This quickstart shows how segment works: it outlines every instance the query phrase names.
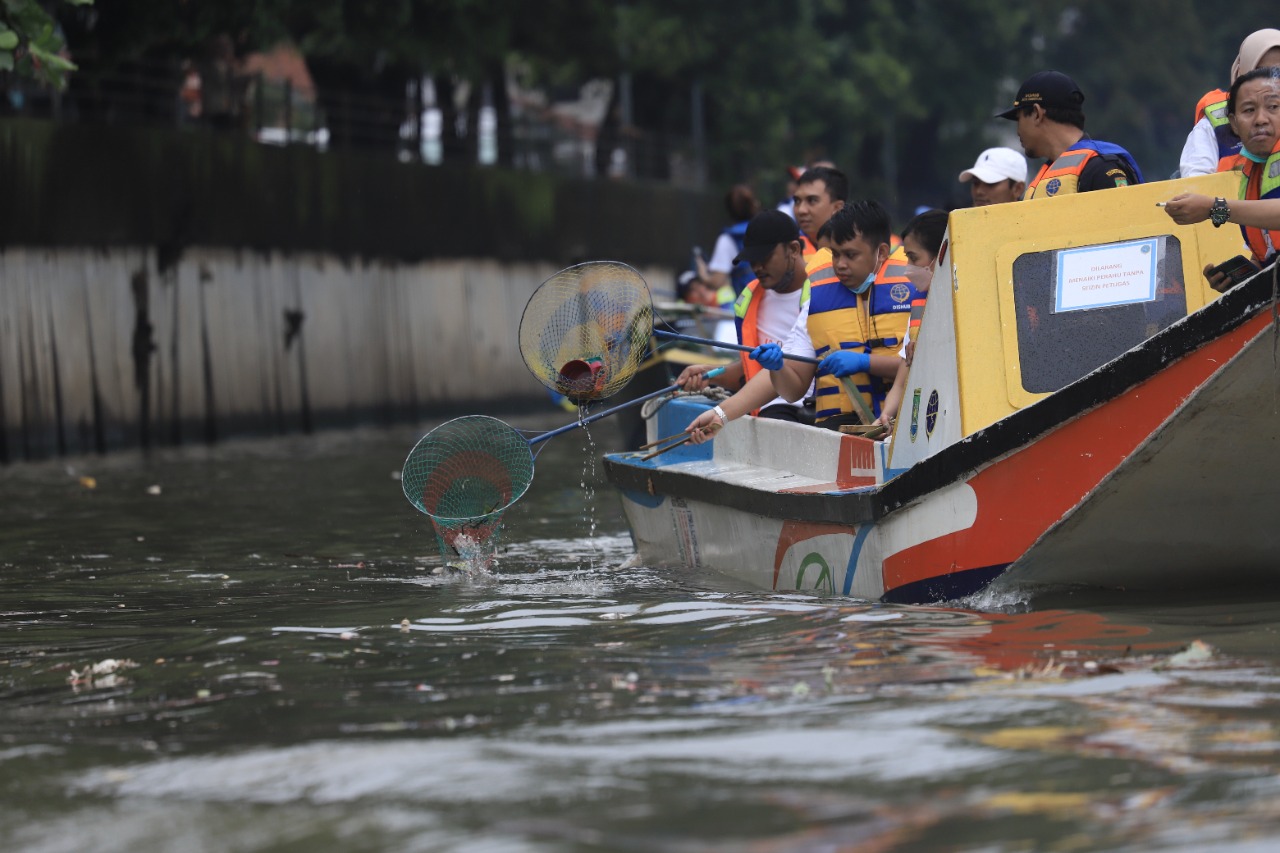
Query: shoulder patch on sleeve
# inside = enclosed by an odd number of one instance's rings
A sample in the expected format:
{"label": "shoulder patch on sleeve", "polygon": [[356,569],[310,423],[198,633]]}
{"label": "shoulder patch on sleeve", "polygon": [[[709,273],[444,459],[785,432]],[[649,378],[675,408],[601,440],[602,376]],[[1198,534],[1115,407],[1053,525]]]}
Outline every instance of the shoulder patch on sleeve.
{"label": "shoulder patch on sleeve", "polygon": [[1113,179],[1115,187],[1129,186],[1128,176],[1124,170],[1119,168],[1114,168],[1107,171],[1106,176],[1109,179]]}

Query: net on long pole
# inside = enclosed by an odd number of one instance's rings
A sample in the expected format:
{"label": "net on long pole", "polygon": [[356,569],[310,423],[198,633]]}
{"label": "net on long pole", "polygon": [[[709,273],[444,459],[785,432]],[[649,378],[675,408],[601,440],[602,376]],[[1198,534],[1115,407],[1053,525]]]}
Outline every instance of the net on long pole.
{"label": "net on long pole", "polygon": [[499,419],[483,416],[466,416],[443,423],[421,438],[405,460],[401,475],[402,488],[408,500],[431,520],[443,558],[454,554],[472,565],[487,566],[492,559],[503,513],[527,491],[534,474],[534,459],[528,439]]}
{"label": "net on long pole", "polygon": [[[581,264],[558,272],[538,287],[527,305],[520,321],[519,344],[525,363],[540,383],[580,404],[605,399],[622,389],[633,377],[646,355],[653,326],[653,309],[647,285],[636,270],[620,262],[602,261]],[[407,499],[431,520],[443,558],[462,557],[469,566],[487,566],[492,559],[504,512],[527,491],[534,473],[533,444],[612,413],[610,409],[530,440],[499,419],[471,415],[446,422],[423,437],[408,455],[400,476]]]}
{"label": "net on long pole", "polygon": [[519,332],[520,351],[531,373],[546,387],[580,404],[607,398],[628,384],[646,355],[653,326],[652,301],[645,281],[633,267],[615,261],[596,261],[577,265],[556,273],[536,289],[522,315]]}

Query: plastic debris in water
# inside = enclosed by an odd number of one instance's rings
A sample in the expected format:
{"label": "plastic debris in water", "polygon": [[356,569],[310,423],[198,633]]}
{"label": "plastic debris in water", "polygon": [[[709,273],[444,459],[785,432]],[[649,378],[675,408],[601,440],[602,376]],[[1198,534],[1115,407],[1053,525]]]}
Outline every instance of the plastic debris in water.
{"label": "plastic debris in water", "polygon": [[124,670],[135,668],[139,665],[130,659],[121,659],[107,658],[93,664],[85,666],[82,670],[71,669],[67,678],[68,683],[74,688],[83,687],[109,687],[119,682],[118,673]]}
{"label": "plastic debris in water", "polygon": [[1197,639],[1181,651],[1171,656],[1160,668],[1187,666],[1207,662],[1215,656],[1215,651],[1209,644]]}

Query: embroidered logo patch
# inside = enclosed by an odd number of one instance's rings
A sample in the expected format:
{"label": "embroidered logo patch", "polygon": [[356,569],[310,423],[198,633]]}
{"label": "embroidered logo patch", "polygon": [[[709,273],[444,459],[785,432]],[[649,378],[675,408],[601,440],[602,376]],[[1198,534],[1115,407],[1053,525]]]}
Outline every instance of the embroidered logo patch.
{"label": "embroidered logo patch", "polygon": [[904,283],[896,283],[890,289],[890,296],[895,303],[904,303],[910,298],[911,292],[909,286]]}
{"label": "embroidered logo patch", "polygon": [[1061,183],[1059,179],[1055,178],[1049,181],[1046,187],[1047,194],[1051,196],[1057,193],[1061,187]]}

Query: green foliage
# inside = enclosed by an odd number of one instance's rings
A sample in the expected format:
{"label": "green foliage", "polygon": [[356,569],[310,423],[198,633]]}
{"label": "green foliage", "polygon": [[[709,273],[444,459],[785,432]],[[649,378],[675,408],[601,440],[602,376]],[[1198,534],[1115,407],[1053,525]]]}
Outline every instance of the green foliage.
{"label": "green foliage", "polygon": [[[65,44],[54,19],[38,0],[1,0],[0,5],[0,71],[14,72],[20,76],[37,79],[56,87],[61,87],[66,73],[77,68],[64,54]],[[94,0],[64,0],[69,6],[90,5]]]}
{"label": "green foliage", "polygon": [[[736,0],[383,0],[187,0],[97,0],[91,52],[103,64],[195,57],[219,34],[231,34],[242,51],[290,38],[302,48],[321,87],[349,84],[403,93],[403,80],[422,75],[498,85],[504,64],[515,56],[533,85],[576,88],[591,79],[630,77],[637,129],[669,140],[691,137],[694,92],[702,92],[710,173],[717,186],[748,179],[765,195],[781,190],[784,166],[821,157],[835,160],[854,180],[854,192],[907,206],[964,202],[956,176],[985,146],[1016,143],[1011,125],[992,116],[1010,101],[1020,81],[1035,71],[1054,67],[1073,75],[1085,90],[1089,132],[1131,148],[1151,178],[1173,171],[1199,95],[1225,81],[1240,40],[1251,31],[1275,24],[1274,0],[1238,0],[1228,12],[1208,0],[1051,0],[1022,4],[999,0],[795,0],[786,4]],[[0,68],[20,57],[56,76],[70,67],[37,0],[0,0]]]}

